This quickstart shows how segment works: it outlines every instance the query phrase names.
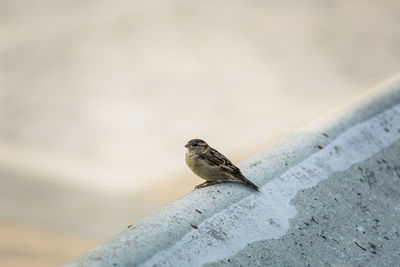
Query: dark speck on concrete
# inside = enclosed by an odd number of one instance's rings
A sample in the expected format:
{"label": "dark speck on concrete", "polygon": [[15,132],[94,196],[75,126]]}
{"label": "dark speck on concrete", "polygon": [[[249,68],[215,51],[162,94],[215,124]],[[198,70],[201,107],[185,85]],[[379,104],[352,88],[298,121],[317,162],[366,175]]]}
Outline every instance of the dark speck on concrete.
{"label": "dark speck on concrete", "polygon": [[319,145],[317,145],[318,150],[319,149],[323,149],[323,146]]}
{"label": "dark speck on concrete", "polygon": [[262,161],[258,161],[254,162],[249,165],[251,168],[256,166],[260,164],[261,162]]}
{"label": "dark speck on concrete", "polygon": [[320,224],[318,221],[317,222],[313,216],[311,217],[311,221],[316,222],[314,223]]}
{"label": "dark speck on concrete", "polygon": [[198,226],[193,224],[190,224],[191,227],[195,229],[198,229]]}
{"label": "dark speck on concrete", "polygon": [[325,136],[325,137],[329,137],[327,133],[323,133],[321,134]]}
{"label": "dark speck on concrete", "polygon": [[360,245],[355,241],[353,242],[360,248],[365,251],[367,249],[365,248]]}

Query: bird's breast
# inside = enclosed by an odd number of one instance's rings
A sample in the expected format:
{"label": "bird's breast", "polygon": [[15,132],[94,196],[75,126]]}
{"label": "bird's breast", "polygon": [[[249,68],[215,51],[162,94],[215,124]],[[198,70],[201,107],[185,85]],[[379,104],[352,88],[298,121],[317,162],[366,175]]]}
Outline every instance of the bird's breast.
{"label": "bird's breast", "polygon": [[185,160],[187,165],[191,170],[195,172],[196,169],[200,168],[200,164],[199,160],[200,160],[198,156],[195,154],[188,152],[185,155]]}
{"label": "bird's breast", "polygon": [[226,180],[225,177],[220,177],[221,175],[224,176],[217,168],[206,163],[205,160],[201,159],[198,155],[190,153],[186,153],[185,157],[186,163],[191,170],[197,175],[201,178],[206,180],[209,181],[219,181]]}

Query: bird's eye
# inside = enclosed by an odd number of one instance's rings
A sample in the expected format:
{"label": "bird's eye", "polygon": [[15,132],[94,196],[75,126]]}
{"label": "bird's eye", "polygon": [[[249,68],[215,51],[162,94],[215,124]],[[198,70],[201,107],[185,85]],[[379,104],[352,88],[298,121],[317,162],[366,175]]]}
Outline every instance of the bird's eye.
{"label": "bird's eye", "polygon": [[194,143],[196,144],[191,144],[194,146],[198,146],[198,144]]}

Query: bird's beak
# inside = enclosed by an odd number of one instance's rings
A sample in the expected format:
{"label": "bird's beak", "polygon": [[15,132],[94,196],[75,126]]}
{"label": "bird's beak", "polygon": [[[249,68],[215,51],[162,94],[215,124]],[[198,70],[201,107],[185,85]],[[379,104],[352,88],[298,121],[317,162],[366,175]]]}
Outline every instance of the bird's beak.
{"label": "bird's beak", "polygon": [[192,146],[188,144],[187,145],[186,143],[185,148],[191,149]]}

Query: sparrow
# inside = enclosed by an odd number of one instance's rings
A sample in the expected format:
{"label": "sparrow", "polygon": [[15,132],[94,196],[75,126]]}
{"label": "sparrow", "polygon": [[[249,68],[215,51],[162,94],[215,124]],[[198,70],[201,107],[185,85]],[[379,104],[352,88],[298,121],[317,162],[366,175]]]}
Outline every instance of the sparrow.
{"label": "sparrow", "polygon": [[210,146],[204,141],[200,139],[191,139],[185,146],[187,149],[185,156],[186,163],[191,170],[202,179],[206,180],[206,182],[196,186],[195,189],[202,188],[211,185],[226,181],[241,182],[259,192],[259,187],[246,178],[241,172],[239,168],[232,164],[232,162],[219,152]]}

